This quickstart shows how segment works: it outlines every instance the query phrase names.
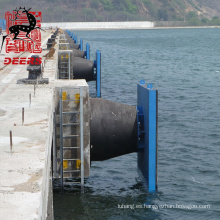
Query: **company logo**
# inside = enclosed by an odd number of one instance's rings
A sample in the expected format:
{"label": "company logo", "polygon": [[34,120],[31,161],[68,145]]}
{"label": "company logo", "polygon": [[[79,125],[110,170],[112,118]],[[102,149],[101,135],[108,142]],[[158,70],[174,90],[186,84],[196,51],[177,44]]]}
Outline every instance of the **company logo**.
{"label": "company logo", "polygon": [[[18,10],[17,8],[11,13],[12,12],[7,12],[5,13],[6,25],[6,35],[2,38],[1,52],[5,41],[6,43],[5,48],[5,52],[8,53],[12,52],[15,53],[28,52],[37,54],[42,52],[41,41],[41,20],[42,22],[41,12],[30,12],[31,8],[27,9],[20,7]],[[6,57],[4,63],[7,64],[24,64],[24,62],[10,62],[8,61],[13,59],[11,59]],[[25,59],[28,60],[28,58]]]}

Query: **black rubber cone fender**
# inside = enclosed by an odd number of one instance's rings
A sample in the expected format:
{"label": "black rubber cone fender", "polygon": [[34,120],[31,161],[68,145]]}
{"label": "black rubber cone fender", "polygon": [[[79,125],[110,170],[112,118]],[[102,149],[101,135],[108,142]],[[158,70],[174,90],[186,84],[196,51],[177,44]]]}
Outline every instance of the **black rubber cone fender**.
{"label": "black rubber cone fender", "polygon": [[128,154],[133,152],[137,152],[137,120],[136,107],[123,104],[103,99],[97,98],[92,98],[90,104],[91,102],[91,109],[90,132],[91,154],[91,161],[100,161],[123,155]]}

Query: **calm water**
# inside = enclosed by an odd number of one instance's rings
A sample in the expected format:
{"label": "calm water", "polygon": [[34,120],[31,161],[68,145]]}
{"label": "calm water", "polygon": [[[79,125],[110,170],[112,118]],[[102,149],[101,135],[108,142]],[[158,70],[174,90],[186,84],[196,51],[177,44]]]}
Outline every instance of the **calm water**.
{"label": "calm water", "polygon": [[[102,97],[111,100],[136,106],[136,83],[143,78],[147,82],[152,83],[159,92],[158,155],[158,192],[150,195],[146,191],[137,174],[137,157],[135,153],[123,156],[102,162],[93,162],[91,168],[91,175],[86,185],[85,194],[82,195],[72,187],[64,196],[54,191],[54,203],[55,219],[69,220],[104,219],[112,220],[147,219],[220,219],[220,89],[220,29],[171,29],[167,30],[133,30],[111,31],[75,31],[79,38],[83,38],[84,43],[89,43],[91,47],[91,57],[95,60],[95,52],[98,48],[102,54]],[[117,208],[121,205],[141,205],[143,208]]]}

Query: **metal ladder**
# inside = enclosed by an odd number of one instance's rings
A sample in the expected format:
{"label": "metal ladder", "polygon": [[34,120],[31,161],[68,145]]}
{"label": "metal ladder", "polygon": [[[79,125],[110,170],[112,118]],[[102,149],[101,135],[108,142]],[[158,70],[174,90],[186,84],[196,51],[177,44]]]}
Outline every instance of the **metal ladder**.
{"label": "metal ladder", "polygon": [[70,71],[70,52],[68,51],[63,50],[65,51],[59,51],[61,57],[60,58],[59,74],[59,78],[62,79],[69,79],[71,78],[70,74],[71,76]]}
{"label": "metal ladder", "polygon": [[[64,173],[74,173],[81,172],[81,193],[84,193],[84,153],[83,132],[83,88],[81,87],[82,88],[77,88],[79,91],[79,99],[66,99],[64,90],[68,90],[61,87],[59,92],[60,100],[60,174],[61,186],[61,190],[63,193],[64,177]],[[63,102],[70,102],[72,101],[79,102],[79,110],[73,111],[63,112]],[[76,126],[79,125],[80,127],[80,133],[74,135],[72,134],[64,136],[63,131],[63,127],[72,126]],[[74,115],[79,114],[80,118],[79,122],[73,123],[63,123],[63,116],[67,114]],[[74,149],[80,149],[80,158],[64,158],[64,154],[65,150],[71,150]],[[64,145],[64,139],[68,138],[69,139],[73,139],[78,137],[80,137],[80,146],[76,146],[66,147]],[[64,163],[64,161],[68,163],[68,161],[76,161],[76,163],[76,167],[79,167],[79,165],[77,165],[77,163],[79,164],[80,162],[80,168],[81,169],[67,170],[66,171],[63,169]]]}

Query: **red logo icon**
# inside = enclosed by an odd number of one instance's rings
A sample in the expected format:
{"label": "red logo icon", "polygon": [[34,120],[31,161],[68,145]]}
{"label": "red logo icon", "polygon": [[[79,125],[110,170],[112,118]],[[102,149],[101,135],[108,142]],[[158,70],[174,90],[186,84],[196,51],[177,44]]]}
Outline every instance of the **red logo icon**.
{"label": "red logo icon", "polygon": [[5,39],[6,41],[6,53],[12,52],[16,53],[25,52],[36,53],[40,53],[42,52],[41,41],[41,20],[42,22],[41,12],[31,12],[30,10],[31,8],[27,9],[23,8],[20,7],[19,9],[15,9],[12,13],[10,12],[6,12],[5,16],[6,20],[6,31],[7,35],[3,36],[3,39],[1,49],[1,51],[3,46]]}

